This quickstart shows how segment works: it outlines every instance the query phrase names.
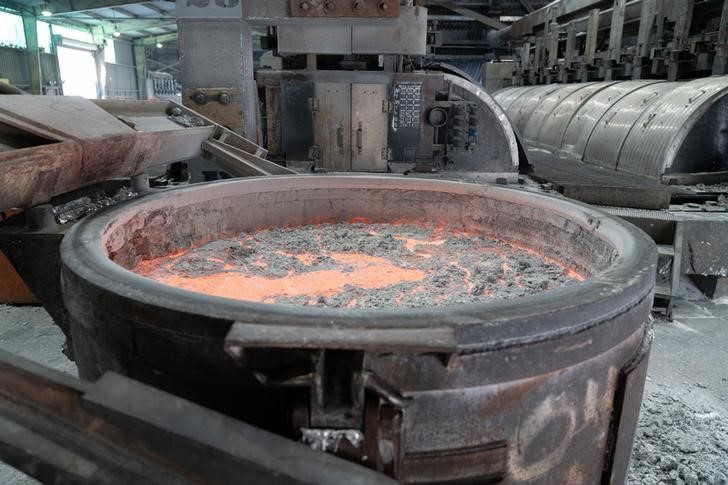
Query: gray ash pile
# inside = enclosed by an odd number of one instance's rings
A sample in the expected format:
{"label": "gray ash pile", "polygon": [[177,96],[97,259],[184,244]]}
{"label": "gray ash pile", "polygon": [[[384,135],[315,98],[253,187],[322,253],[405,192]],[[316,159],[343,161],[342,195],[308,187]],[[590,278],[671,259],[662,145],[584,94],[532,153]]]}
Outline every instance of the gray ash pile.
{"label": "gray ash pile", "polygon": [[54,207],[54,212],[56,219],[59,224],[63,224],[75,221],[95,212],[119,202],[135,197],[138,194],[127,188],[120,188],[114,195],[110,196],[102,194],[96,194],[89,196],[84,196],[79,198]]}
{"label": "gray ash pile", "polygon": [[645,395],[630,466],[627,485],[726,485],[728,481],[728,417],[725,413],[716,409],[690,404],[666,392],[654,391]]}

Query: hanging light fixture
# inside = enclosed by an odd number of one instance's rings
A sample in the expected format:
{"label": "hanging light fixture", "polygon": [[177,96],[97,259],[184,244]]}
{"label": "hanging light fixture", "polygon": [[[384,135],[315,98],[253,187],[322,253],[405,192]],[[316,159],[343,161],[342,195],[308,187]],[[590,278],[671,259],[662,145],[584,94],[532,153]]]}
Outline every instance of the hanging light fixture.
{"label": "hanging light fixture", "polygon": [[120,37],[121,34],[118,29],[118,25],[116,22],[116,11],[114,10],[112,10],[113,21],[114,25],[114,31],[112,35],[117,38]]}

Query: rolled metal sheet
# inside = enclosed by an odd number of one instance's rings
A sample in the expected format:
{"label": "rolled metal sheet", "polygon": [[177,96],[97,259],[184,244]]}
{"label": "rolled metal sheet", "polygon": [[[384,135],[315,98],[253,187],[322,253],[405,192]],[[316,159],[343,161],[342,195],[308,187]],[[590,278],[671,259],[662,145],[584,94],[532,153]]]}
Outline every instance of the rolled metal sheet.
{"label": "rolled metal sheet", "polygon": [[628,81],[613,83],[598,83],[605,87],[580,106],[567,127],[560,142],[561,155],[570,158],[581,160],[584,155],[587,143],[597,123],[611,107],[626,95],[644,86],[655,83],[657,81]]}
{"label": "rolled metal sheet", "polygon": [[639,117],[652,106],[666,93],[679,86],[679,83],[661,83],[644,85],[617,100],[602,116],[595,125],[586,145],[582,161],[616,170],[620,162],[621,150],[626,139]]}
{"label": "rolled metal sheet", "polygon": [[687,82],[669,82],[652,80],[533,86],[507,89],[494,95],[495,99],[503,103],[516,129],[522,133],[528,150],[546,151],[557,157],[577,160],[611,169],[659,178],[666,174],[728,170],[728,76],[714,76]]}
{"label": "rolled metal sheet", "polygon": [[538,146],[539,135],[544,123],[555,108],[560,105],[562,101],[574,92],[588,86],[588,84],[578,84],[567,84],[563,85],[542,99],[535,108],[531,114],[524,130],[523,136],[526,143]]}
{"label": "rolled metal sheet", "polygon": [[[721,76],[699,79],[682,84],[670,91],[669,96],[663,96],[637,119],[634,127],[625,141],[619,161],[619,169],[659,177],[666,173],[677,172],[696,172],[704,170],[694,165],[703,163],[705,154],[701,143],[689,142],[699,150],[688,155],[694,160],[681,160],[680,164],[675,163],[676,155],[688,136],[704,139],[707,145],[712,137],[720,134],[692,129],[716,102],[724,107],[728,101],[728,76]],[[728,154],[724,151],[722,155],[723,163],[728,162]]]}

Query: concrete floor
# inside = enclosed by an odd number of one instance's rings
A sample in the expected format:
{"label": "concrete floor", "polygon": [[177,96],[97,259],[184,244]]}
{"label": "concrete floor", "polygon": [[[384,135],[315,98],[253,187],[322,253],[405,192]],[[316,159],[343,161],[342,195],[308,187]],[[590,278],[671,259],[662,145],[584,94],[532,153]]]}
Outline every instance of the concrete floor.
{"label": "concrete floor", "polygon": [[[674,321],[657,320],[655,324],[655,338],[650,359],[646,394],[668,390],[675,397],[691,405],[707,406],[728,417],[728,304],[716,304],[694,296],[692,300],[682,299],[675,304]],[[13,307],[0,305],[0,347],[64,372],[75,375],[76,367],[60,352],[63,338],[61,333],[44,310],[37,307]],[[0,465],[0,485],[28,485],[38,483],[6,466]]]}
{"label": "concrete floor", "polygon": [[676,395],[687,402],[714,407],[720,410],[728,416],[728,301],[723,304],[717,304],[707,301],[696,301],[680,300],[675,304],[673,321],[657,320],[655,324],[655,335],[650,358],[647,387],[648,391],[656,387],[670,387]]}
{"label": "concrete floor", "polygon": [[[64,340],[63,334],[43,308],[30,306],[17,307],[13,306],[0,305],[0,348],[19,355],[65,373],[76,376],[77,372],[75,364],[67,359],[62,352],[62,347]],[[0,485],[34,485],[40,483],[33,479],[0,462]]]}

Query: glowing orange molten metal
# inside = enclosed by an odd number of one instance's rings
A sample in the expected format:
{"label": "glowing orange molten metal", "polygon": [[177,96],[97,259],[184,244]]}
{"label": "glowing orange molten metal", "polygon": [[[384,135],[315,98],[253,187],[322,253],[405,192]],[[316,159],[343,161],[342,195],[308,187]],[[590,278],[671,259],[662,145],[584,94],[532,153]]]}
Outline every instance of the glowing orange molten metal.
{"label": "glowing orange molten metal", "polygon": [[[474,234],[403,224],[367,224],[357,222],[347,224],[308,226],[261,231],[227,239],[164,257],[140,262],[135,272],[175,287],[211,295],[257,302],[348,307],[417,306],[475,302],[488,299],[521,296],[585,278],[581,275],[524,247],[519,247]],[[553,281],[538,277],[542,273],[552,275]]]}
{"label": "glowing orange molten metal", "polygon": [[[423,280],[427,274],[423,271],[400,268],[384,258],[360,254],[332,253],[331,258],[337,262],[346,264],[348,269],[346,273],[336,269],[314,271],[303,273],[293,273],[281,278],[270,278],[229,271],[193,277],[176,274],[172,274],[155,278],[159,281],[180,288],[217,296],[260,302],[273,303],[278,295],[299,296],[303,295],[330,296],[340,292],[348,285],[371,289],[381,288],[399,283]],[[305,255],[306,260],[312,259],[314,255]]]}

